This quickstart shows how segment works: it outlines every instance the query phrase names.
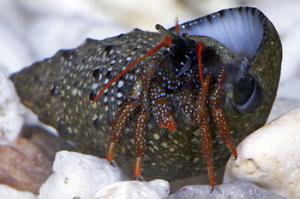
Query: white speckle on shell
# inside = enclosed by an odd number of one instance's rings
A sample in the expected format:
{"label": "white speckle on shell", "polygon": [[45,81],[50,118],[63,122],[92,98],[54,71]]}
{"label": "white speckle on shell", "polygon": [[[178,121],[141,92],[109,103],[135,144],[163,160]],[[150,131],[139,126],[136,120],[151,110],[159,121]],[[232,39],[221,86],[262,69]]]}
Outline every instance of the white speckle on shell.
{"label": "white speckle on shell", "polygon": [[120,98],[124,95],[122,93],[118,92],[117,95],[118,98]]}
{"label": "white speckle on shell", "polygon": [[118,84],[118,88],[122,88],[124,85],[124,81],[123,80],[119,80]]}

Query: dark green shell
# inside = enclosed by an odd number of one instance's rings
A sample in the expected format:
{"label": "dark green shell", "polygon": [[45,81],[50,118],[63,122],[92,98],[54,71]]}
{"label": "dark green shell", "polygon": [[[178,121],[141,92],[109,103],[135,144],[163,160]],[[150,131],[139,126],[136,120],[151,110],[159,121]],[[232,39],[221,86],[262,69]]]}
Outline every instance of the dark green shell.
{"label": "dark green shell", "polygon": [[[156,67],[155,62],[163,58],[163,53],[159,52],[155,55],[137,66],[107,91],[104,97],[95,105],[91,105],[91,97],[110,79],[114,77],[135,58],[144,54],[162,40],[162,35],[158,33],[148,32],[136,29],[128,33],[100,41],[89,39],[76,49],[68,50],[62,50],[52,57],[36,63],[15,74],[11,78],[15,84],[18,93],[23,103],[39,116],[40,120],[56,128],[62,137],[75,143],[80,151],[104,157],[110,133],[113,120],[120,106],[128,98],[133,87],[142,84],[141,74],[145,68]],[[261,100],[255,110],[248,112],[241,112],[229,110],[224,104],[226,119],[233,132],[232,134],[235,144],[239,143],[242,139],[265,123],[272,107],[276,94],[279,80],[282,52],[279,36],[272,24],[261,12],[254,8],[237,8],[224,10],[196,20],[196,21],[207,20],[211,21],[220,20],[231,12],[244,12],[257,15],[262,24],[263,34],[260,44],[253,57],[250,57],[251,66],[248,72],[255,77],[260,86]],[[202,161],[201,155],[200,142],[201,137],[196,127],[185,123],[184,115],[176,113],[177,130],[173,135],[159,128],[152,118],[147,126],[145,159],[143,166],[143,176],[152,178],[158,177],[170,180],[198,175],[206,172],[206,167]],[[126,128],[117,149],[116,160],[127,173],[132,173],[134,157],[134,117]],[[213,142],[215,167],[222,167],[230,156],[229,152],[213,130]],[[203,41],[206,46],[211,46],[219,52],[224,61],[233,59],[229,56],[235,53],[221,43],[216,38],[196,37],[195,40]],[[180,26],[184,29],[187,25],[193,26],[194,22],[188,22]]]}

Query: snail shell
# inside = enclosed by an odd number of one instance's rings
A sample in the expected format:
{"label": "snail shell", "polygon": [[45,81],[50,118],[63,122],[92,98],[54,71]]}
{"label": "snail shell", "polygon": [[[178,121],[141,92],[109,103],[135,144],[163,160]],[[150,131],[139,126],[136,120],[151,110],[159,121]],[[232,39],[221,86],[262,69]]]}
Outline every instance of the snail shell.
{"label": "snail shell", "polygon": [[[98,155],[104,157],[112,125],[119,108],[130,96],[137,96],[143,88],[143,79],[139,78],[148,67],[157,67],[164,56],[164,52],[159,52],[147,60],[141,63],[107,91],[97,104],[91,105],[90,96],[94,96],[97,91],[112,78],[118,74],[131,60],[144,54],[162,39],[162,35],[158,33],[147,32],[136,29],[131,32],[114,37],[99,41],[89,39],[76,49],[59,51],[54,57],[38,62],[16,74],[11,76],[23,103],[35,112],[42,121],[55,127],[63,138],[73,141],[80,151]],[[257,8],[242,7],[223,10],[179,25],[180,31],[193,41],[202,42],[205,48],[203,56],[204,74],[210,73],[216,77],[221,67],[225,67],[227,74],[222,107],[231,130],[234,142],[238,143],[246,136],[264,124],[269,114],[276,95],[279,80],[282,55],[281,43],[277,32],[270,20]],[[200,156],[200,137],[196,126],[192,125],[178,104],[183,97],[183,93],[170,94],[176,117],[177,129],[175,133],[171,134],[159,128],[152,117],[147,125],[147,132],[145,136],[146,146],[143,168],[143,176],[153,178],[157,177],[169,179],[169,180],[193,176],[206,172],[206,167]],[[133,122],[126,126],[123,136],[117,148],[116,160],[127,172],[131,174],[134,157],[133,132],[134,126]],[[220,167],[224,165],[229,156],[229,152],[216,136],[215,127],[211,125],[212,131],[215,167]],[[188,64],[177,73],[178,79],[184,79],[192,69]],[[197,85],[195,90],[189,91],[192,93],[200,91]],[[170,70],[165,74],[171,74]]]}

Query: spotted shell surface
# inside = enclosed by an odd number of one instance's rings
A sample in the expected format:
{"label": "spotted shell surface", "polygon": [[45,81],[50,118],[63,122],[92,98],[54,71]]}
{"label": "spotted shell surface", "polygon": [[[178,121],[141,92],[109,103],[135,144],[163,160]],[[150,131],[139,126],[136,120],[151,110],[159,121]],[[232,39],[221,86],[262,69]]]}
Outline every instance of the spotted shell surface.
{"label": "spotted shell surface", "polygon": [[[96,104],[92,104],[91,100],[102,87],[118,74],[133,60],[143,55],[160,42],[163,37],[160,33],[149,32],[136,29],[128,33],[99,41],[88,38],[85,43],[75,49],[67,50],[62,50],[52,57],[38,62],[11,76],[23,103],[38,115],[39,119],[57,129],[61,137],[72,142],[77,145],[79,151],[93,154],[101,157],[105,156],[106,149],[114,119],[123,103],[127,101],[133,91],[143,89],[143,77],[148,68],[157,67],[158,63],[165,55],[165,49],[161,50],[151,57],[140,63],[106,91],[102,97]],[[230,59],[227,55],[244,56],[249,60],[250,66],[247,70],[255,79],[259,85],[260,99],[256,106],[249,111],[236,111],[229,108],[229,102],[225,100],[223,107],[235,144],[239,142],[246,136],[264,124],[269,114],[276,95],[280,75],[281,55],[281,45],[279,37],[272,23],[258,9],[246,7],[223,10],[212,14],[180,25],[181,31],[190,35],[203,42],[208,46],[212,46],[225,60]],[[145,137],[146,148],[143,166],[143,176],[151,178],[159,177],[170,180],[193,176],[206,172],[206,166],[201,157],[200,147],[201,137],[197,127],[189,123],[182,107],[189,106],[189,101],[183,101],[184,92],[175,92],[168,95],[171,100],[177,126],[177,130],[171,134],[157,125],[152,117],[147,125]],[[129,123],[125,128],[122,138],[118,144],[115,159],[128,174],[132,173],[135,155],[134,150],[134,129],[135,121],[133,116]],[[224,165],[230,154],[215,131],[215,127],[212,125],[213,146],[215,167],[220,167]],[[225,95],[230,97],[231,93],[226,91]]]}

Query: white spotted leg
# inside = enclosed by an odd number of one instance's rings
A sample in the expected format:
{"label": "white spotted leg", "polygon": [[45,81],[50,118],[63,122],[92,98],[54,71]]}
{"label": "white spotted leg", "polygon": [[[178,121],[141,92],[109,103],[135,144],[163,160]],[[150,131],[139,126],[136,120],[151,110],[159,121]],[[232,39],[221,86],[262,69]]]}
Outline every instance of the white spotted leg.
{"label": "white spotted leg", "polygon": [[141,111],[138,113],[136,126],[135,133],[135,154],[136,154],[134,171],[134,175],[136,179],[141,179],[141,171],[143,159],[145,151],[145,131],[144,133],[145,127],[149,119],[149,114],[146,110],[144,106]]}
{"label": "white spotted leg", "polygon": [[219,134],[221,138],[231,152],[231,153],[235,160],[237,157],[237,151],[233,143],[233,141],[230,133],[231,131],[227,123],[226,124],[225,115],[221,107],[221,98],[224,86],[225,76],[225,71],[226,70],[222,69],[218,77],[218,80],[216,84],[216,88],[214,92],[210,101],[210,105],[213,119],[215,124],[216,124]]}
{"label": "white spotted leg", "polygon": [[152,105],[153,115],[156,121],[160,128],[165,129],[166,129],[171,133],[175,132],[177,127],[175,121],[173,112],[169,102],[169,98],[168,98],[166,93],[163,89],[158,82],[152,82],[152,88],[151,86],[150,96],[152,103]]}
{"label": "white spotted leg", "polygon": [[210,74],[202,81],[202,85],[201,90],[198,97],[199,107],[199,122],[200,132],[202,137],[202,141],[201,145],[203,156],[203,160],[206,164],[207,165],[207,169],[210,180],[211,191],[212,189],[213,191],[216,182],[215,177],[214,167],[213,160],[212,144],[212,140],[209,127],[209,123],[208,119],[209,115],[207,104],[208,91],[211,79],[211,78]]}
{"label": "white spotted leg", "polygon": [[114,156],[115,146],[118,141],[119,141],[122,134],[123,130],[129,119],[132,114],[140,107],[137,103],[133,102],[129,102],[122,105],[121,109],[118,113],[114,122],[113,121],[112,131],[108,147],[106,158],[111,164],[112,161]]}

